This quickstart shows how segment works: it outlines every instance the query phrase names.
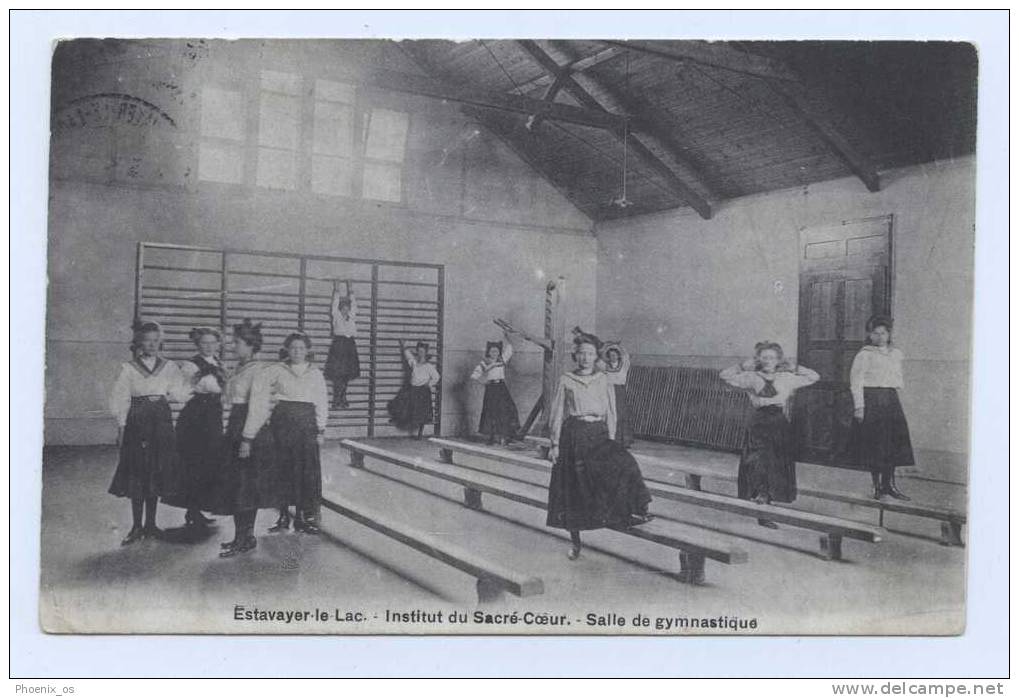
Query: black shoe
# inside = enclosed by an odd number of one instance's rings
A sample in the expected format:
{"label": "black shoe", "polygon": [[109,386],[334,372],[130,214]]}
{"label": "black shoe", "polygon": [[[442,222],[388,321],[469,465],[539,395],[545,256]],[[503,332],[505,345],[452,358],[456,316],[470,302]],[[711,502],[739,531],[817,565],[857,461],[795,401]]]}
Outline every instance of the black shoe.
{"label": "black shoe", "polygon": [[875,487],[873,495],[873,499],[878,500],[880,500],[883,495],[884,495],[884,491],[879,487]]}
{"label": "black shoe", "polygon": [[253,536],[247,538],[235,545],[220,552],[219,557],[224,558],[228,558],[254,550],[257,546],[257,540]]}
{"label": "black shoe", "polygon": [[571,547],[571,548],[567,555],[568,559],[572,561],[578,559],[581,553],[581,547]]}
{"label": "black shoe", "polygon": [[294,519],[294,530],[310,535],[318,535],[320,531],[315,522],[299,518]]}
{"label": "black shoe", "polygon": [[143,539],[144,537],[144,529],[139,526],[133,526],[125,538],[121,540],[121,545],[124,546],[132,544]]}
{"label": "black shoe", "polygon": [[220,548],[223,550],[227,550],[237,546],[240,541],[236,538],[232,540],[227,542],[225,542],[220,544]]}
{"label": "black shoe", "polygon": [[163,535],[163,530],[154,525],[148,525],[143,528],[143,537],[147,539],[161,539]]}
{"label": "black shoe", "polygon": [[271,533],[275,533],[285,531],[290,528],[290,518],[289,514],[281,514],[277,520],[276,524],[267,530]]}
{"label": "black shoe", "polygon": [[900,491],[893,485],[885,489],[885,493],[894,498],[899,500],[906,501],[911,501],[911,498]]}

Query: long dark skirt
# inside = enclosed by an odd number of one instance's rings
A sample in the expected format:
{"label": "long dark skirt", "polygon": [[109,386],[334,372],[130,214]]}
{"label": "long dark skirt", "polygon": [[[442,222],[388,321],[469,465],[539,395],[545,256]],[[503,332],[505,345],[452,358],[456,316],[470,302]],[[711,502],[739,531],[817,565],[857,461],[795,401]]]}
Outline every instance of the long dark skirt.
{"label": "long dark skirt", "polygon": [[350,381],[360,376],[360,366],[356,343],[354,339],[350,337],[337,335],[333,337],[324,368],[325,378],[331,381]]}
{"label": "long dark skirt", "polygon": [[217,506],[216,495],[216,485],[224,455],[223,422],[223,409],[220,394],[195,394],[183,407],[178,417],[176,430],[179,456],[179,467],[173,475],[174,495],[164,495],[163,502],[171,506],[209,511]]}
{"label": "long dark skirt", "polygon": [[405,383],[395,397],[388,403],[387,408],[393,423],[398,427],[405,430],[411,430],[433,422],[432,392],[430,386],[413,386]]}
{"label": "long dark skirt", "polygon": [[275,406],[269,425],[274,443],[279,475],[279,505],[294,505],[306,515],[315,516],[319,511],[322,488],[322,477],[315,407],[312,403],[285,401],[280,401]]}
{"label": "long dark skirt", "polygon": [[793,502],[797,494],[796,481],[795,444],[790,424],[780,406],[775,405],[753,409],[746,434],[738,471],[738,498],[753,499],[759,495],[767,497],[770,501]]}
{"label": "long dark skirt", "polygon": [[507,386],[504,381],[485,383],[483,406],[479,424],[479,432],[484,435],[497,436],[515,436],[520,429],[518,409]]}
{"label": "long dark skirt", "polygon": [[615,440],[628,449],[632,445],[633,439],[632,429],[629,418],[627,392],[625,384],[615,384],[614,387],[617,417]]}
{"label": "long dark skirt", "polygon": [[284,498],[280,486],[280,476],[276,464],[275,444],[269,424],[262,427],[251,444],[251,456],[246,459],[239,458],[238,454],[242,439],[242,434],[248,411],[248,404],[235,404],[231,407],[225,435],[226,451],[224,461],[220,469],[216,490],[216,501],[212,513],[226,515],[262,508],[275,508],[281,506]]}
{"label": "long dark skirt", "polygon": [[123,433],[117,467],[108,491],[112,495],[137,499],[145,499],[170,493],[167,475],[176,469],[178,456],[171,409],[165,398],[151,400],[146,397],[132,399]]}
{"label": "long dark skirt", "polygon": [[559,444],[559,457],[553,466],[549,488],[547,526],[572,530],[589,530],[601,528],[616,528],[628,525],[632,517],[645,515],[651,498],[635,458],[617,442],[609,439],[607,425],[603,422],[587,422],[570,417],[561,428]]}
{"label": "long dark skirt", "polygon": [[900,401],[896,388],[877,388],[865,387],[864,392],[864,418],[861,424],[854,423],[856,434],[856,448],[860,465],[873,472],[893,471],[895,467],[915,465],[915,461],[907,422]]}

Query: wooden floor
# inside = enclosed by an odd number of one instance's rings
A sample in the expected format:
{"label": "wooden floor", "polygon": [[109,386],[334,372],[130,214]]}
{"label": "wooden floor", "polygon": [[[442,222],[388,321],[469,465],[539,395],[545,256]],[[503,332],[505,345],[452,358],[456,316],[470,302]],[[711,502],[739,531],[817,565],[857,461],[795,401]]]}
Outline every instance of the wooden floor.
{"label": "wooden floor", "polygon": [[[544,581],[545,595],[504,601],[492,611],[530,610],[565,616],[566,626],[387,624],[386,611],[473,611],[476,606],[474,579],[330,512],[323,512],[322,537],[264,532],[276,516],[261,511],[256,527],[260,544],[255,552],[230,561],[217,558],[219,543],[232,537],[232,523],[222,517],[203,540],[189,540],[180,529],[182,511],[161,507],[158,524],[167,530],[166,539],[119,547],[130,523],[129,503],[105,494],[116,461],[113,447],[73,447],[46,449],[43,466],[41,622],[50,632],[236,633],[433,632],[520,632],[583,633],[638,631],[588,624],[587,614],[624,616],[756,618],[757,633],[955,634],[963,630],[966,549],[939,546],[937,522],[887,515],[888,536],[878,545],[846,540],[843,562],[822,560],[815,535],[799,529],[764,530],[751,520],[673,502],[654,502],[653,511],[723,534],[749,553],[748,564],[730,566],[708,563],[708,585],[699,587],[679,583],[669,574],[679,569],[676,551],[606,530],[585,535],[589,547],[578,561],[568,561],[566,536],[545,526],[543,511],[490,497],[483,513],[463,507],[461,488],[368,458],[364,471],[348,467],[346,453],[333,443],[323,453],[324,489],[365,505]],[[292,623],[235,620],[235,606],[274,610],[337,610],[364,613],[364,622]],[[866,491],[868,475],[804,465],[799,472],[804,485]],[[904,478],[903,488],[925,501],[965,508],[964,490],[942,483]],[[734,456],[639,442],[639,452],[700,458],[718,468],[734,468]],[[804,498],[800,505],[819,512],[874,523],[875,511]],[[463,464],[542,485],[543,473],[464,457]],[[426,442],[388,438],[373,443],[427,459],[436,459],[438,449]],[[705,489],[729,494],[726,484],[704,480]]]}

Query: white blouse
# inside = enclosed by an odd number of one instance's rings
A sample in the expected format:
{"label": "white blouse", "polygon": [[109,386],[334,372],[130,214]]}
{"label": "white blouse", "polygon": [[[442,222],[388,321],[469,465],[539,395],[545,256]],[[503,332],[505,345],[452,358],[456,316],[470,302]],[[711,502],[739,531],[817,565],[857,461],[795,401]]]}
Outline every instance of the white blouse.
{"label": "white blouse", "polygon": [[418,362],[413,350],[405,349],[404,356],[406,361],[411,370],[410,384],[415,387],[426,386],[433,387],[440,381],[440,375],[435,365],[428,361],[421,363]]}
{"label": "white blouse", "polygon": [[506,341],[503,348],[501,358],[493,362],[488,360],[487,355],[475,368],[471,375],[471,379],[479,382],[486,383],[505,380],[505,368],[513,354],[513,348],[511,344]]}
{"label": "white blouse", "polygon": [[159,357],[140,357],[123,364],[114,385],[110,399],[110,409],[116,418],[119,427],[123,427],[126,423],[132,397],[162,396],[176,402],[184,402],[188,397],[189,393],[176,363]]}
{"label": "white blouse", "polygon": [[228,379],[223,394],[223,400],[226,405],[245,404],[249,402],[254,382],[258,375],[271,364],[261,361],[253,360],[238,366]]}
{"label": "white blouse", "polygon": [[338,303],[334,303],[331,308],[332,332],[334,336],[344,336],[352,338],[356,337],[357,304],[356,299],[352,293],[349,297],[350,301],[349,317],[345,319],[339,309]]}
{"label": "white blouse", "polygon": [[272,410],[273,399],[277,402],[295,402],[310,403],[315,406],[317,428],[323,432],[327,425],[329,407],[328,394],[325,380],[321,370],[307,363],[297,366],[288,363],[280,362],[268,365],[255,376],[250,393],[248,414],[242,436],[246,439],[253,439],[268,419]]}
{"label": "white blouse", "polygon": [[[180,363],[180,370],[182,378],[189,387],[193,393],[202,394],[211,393],[218,394],[223,391],[214,375],[206,375],[196,380],[197,375],[201,369],[193,360],[185,360]],[[209,363],[223,368],[221,362],[215,357],[202,357]]]}
{"label": "white blouse", "polygon": [[730,385],[748,392],[751,404],[756,408],[774,405],[781,406],[788,416],[791,397],[795,391],[818,381],[820,377],[818,373],[804,366],[797,366],[795,372],[787,371],[778,371],[771,375],[771,381],[777,393],[773,396],[764,396],[759,394],[765,387],[767,380],[762,373],[755,371],[746,371],[739,364],[726,369],[720,373],[720,378]]}
{"label": "white blouse", "polygon": [[552,403],[550,418],[550,435],[553,443],[558,443],[563,423],[570,417],[578,417],[587,421],[606,421],[610,439],[615,437],[616,415],[615,391],[603,372],[597,371],[586,376],[570,372],[560,377]]}
{"label": "white blouse", "polygon": [[902,369],[903,353],[897,347],[889,347],[881,348],[870,345],[864,345],[855,357],[850,371],[850,386],[853,397],[854,407],[858,409],[864,407],[864,387],[880,387],[901,389],[904,385]]}

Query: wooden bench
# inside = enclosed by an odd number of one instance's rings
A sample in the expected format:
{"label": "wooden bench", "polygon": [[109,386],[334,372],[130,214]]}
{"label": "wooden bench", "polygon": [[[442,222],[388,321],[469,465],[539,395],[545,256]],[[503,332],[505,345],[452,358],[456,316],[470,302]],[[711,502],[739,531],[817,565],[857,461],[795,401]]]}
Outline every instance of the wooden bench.
{"label": "wooden bench", "polygon": [[[962,529],[968,519],[964,513],[934,505],[896,500],[876,500],[871,497],[845,492],[822,490],[798,486],[797,491],[800,495],[854,505],[878,510],[878,526],[883,527],[885,512],[899,513],[941,521],[942,544],[949,546],[963,546]],[[645,474],[646,480],[679,484],[672,474],[681,473],[684,486],[693,490],[701,490],[702,478],[713,479],[733,483],[737,481],[736,475],[690,463],[633,453],[642,467],[646,465],[657,466],[662,469],[657,476]],[[527,435],[525,440],[537,446],[540,454],[547,454],[550,442],[546,437]]]}
{"label": "wooden bench", "polygon": [[476,588],[479,605],[500,599],[507,592],[519,597],[536,596],[544,593],[544,585],[540,578],[524,575],[458,547],[446,541],[438,539],[404,524],[393,521],[384,515],[334,496],[321,498],[322,506],[476,578]]}
{"label": "wooden bench", "polygon": [[[842,538],[849,538],[871,543],[879,543],[882,534],[880,530],[867,525],[824,515],[771,505],[766,505],[722,495],[686,488],[646,477],[645,481],[652,496],[759,519],[763,519],[820,532],[820,548],[823,555],[830,560],[842,559]],[[551,463],[546,460],[499,451],[495,449],[449,440],[432,438],[432,442],[440,446],[440,458],[451,458],[454,451],[537,469],[551,470]]]}
{"label": "wooden bench", "polygon": [[[464,488],[464,506],[483,511],[483,493],[543,510],[547,509],[546,486],[509,481],[496,475],[481,473],[449,463],[437,462],[398,453],[350,439],[341,440],[341,446],[349,451],[352,467],[363,468],[366,456],[459,485]],[[619,533],[661,544],[679,551],[680,571],[678,577],[681,581],[693,584],[704,584],[704,567],[706,558],[725,564],[741,564],[747,561],[747,552],[721,541],[718,537],[705,534],[681,524],[669,525],[663,522],[653,521],[638,527],[615,530]]]}

